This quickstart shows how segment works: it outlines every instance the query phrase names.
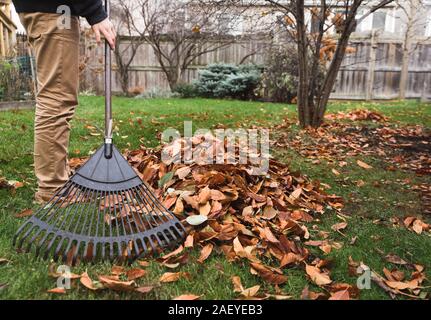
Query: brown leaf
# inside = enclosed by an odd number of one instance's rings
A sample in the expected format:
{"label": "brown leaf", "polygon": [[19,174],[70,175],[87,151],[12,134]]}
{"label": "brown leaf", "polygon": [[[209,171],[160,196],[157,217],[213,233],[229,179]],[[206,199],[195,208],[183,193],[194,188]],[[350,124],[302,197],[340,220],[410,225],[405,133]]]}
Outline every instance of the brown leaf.
{"label": "brown leaf", "polygon": [[358,160],[357,162],[358,166],[359,166],[364,169],[368,170],[373,169],[373,167],[362,161]]}
{"label": "brown leaf", "polygon": [[93,282],[89,276],[87,272],[84,272],[81,276],[80,280],[81,284],[85,286],[87,288],[93,291],[95,291],[101,289],[101,287],[99,287],[95,286]]}
{"label": "brown leaf", "polygon": [[279,243],[279,241],[273,234],[270,229],[270,227],[269,229],[268,227],[264,229],[264,235],[265,239],[269,241],[270,242],[275,243]]}
{"label": "brown leaf", "polygon": [[194,236],[192,235],[188,235],[184,244],[184,247],[187,248],[193,248],[194,246]]}
{"label": "brown leaf", "polygon": [[211,205],[208,201],[206,204],[200,206],[199,211],[200,215],[204,216],[208,216],[211,211]]}
{"label": "brown leaf", "polygon": [[133,281],[129,281],[125,282],[113,279],[112,277],[106,276],[99,276],[99,281],[106,287],[110,289],[115,291],[126,292],[134,291],[136,287],[136,283]]}
{"label": "brown leaf", "polygon": [[22,213],[15,214],[14,218],[21,218],[28,217],[33,215],[33,210],[31,209],[27,209],[21,212]]}
{"label": "brown leaf", "polygon": [[419,284],[415,281],[409,282],[389,281],[385,281],[386,284],[391,288],[398,290],[405,290],[407,289],[414,290],[419,288]]}
{"label": "brown leaf", "polygon": [[294,192],[291,193],[290,197],[295,200],[298,199],[299,199],[303,192],[303,189],[301,188],[296,189]]}
{"label": "brown leaf", "polygon": [[245,289],[239,294],[246,299],[254,298],[256,296],[260,289],[260,286],[259,285],[246,289]]}
{"label": "brown leaf", "polygon": [[179,179],[183,180],[184,179],[191,173],[191,168],[186,166],[186,167],[181,168],[177,170],[175,174],[179,177]]}
{"label": "brown leaf", "polygon": [[234,286],[234,292],[235,292],[239,293],[244,291],[243,285],[242,285],[240,277],[236,276],[233,276],[231,279]]}
{"label": "brown leaf", "polygon": [[176,202],[175,209],[174,207],[173,213],[177,214],[178,215],[183,213],[184,211],[184,206],[183,202],[181,198],[178,198]]}
{"label": "brown leaf", "polygon": [[310,291],[308,286],[306,286],[303,290],[301,294],[301,299],[304,300],[315,300],[322,299],[326,297],[326,295],[322,293],[318,293],[311,291]]}
{"label": "brown leaf", "polygon": [[297,254],[291,253],[286,254],[288,255],[284,255],[280,263],[280,268],[282,268],[289,265],[298,263],[304,260],[304,257],[301,256]]}
{"label": "brown leaf", "polygon": [[0,258],[0,265],[11,263],[12,261],[9,260],[4,258]]}
{"label": "brown leaf", "polygon": [[331,229],[337,232],[341,232],[339,231],[346,229],[348,225],[346,222],[342,222],[344,223],[339,223],[332,226]]}
{"label": "brown leaf", "polygon": [[267,267],[259,263],[251,263],[252,268],[257,271],[260,277],[261,277],[266,281],[271,284],[280,285],[288,281],[288,277],[281,274],[276,273]]}
{"label": "brown leaf", "polygon": [[143,267],[149,267],[150,265],[151,264],[147,261],[137,261],[140,266]]}
{"label": "brown leaf", "polygon": [[185,272],[181,272],[173,273],[167,272],[160,277],[159,281],[163,283],[167,283],[174,282],[178,281],[180,278],[190,278],[190,276],[189,274]]}
{"label": "brown leaf", "polygon": [[399,256],[392,254],[390,254],[385,257],[386,261],[387,261],[394,264],[401,265],[407,265],[408,263],[404,260],[399,257]]}
{"label": "brown leaf", "polygon": [[210,256],[214,246],[213,244],[207,244],[201,251],[201,253],[199,259],[197,261],[202,264],[206,259]]}
{"label": "brown leaf", "polygon": [[184,251],[184,247],[182,246],[179,247],[175,250],[171,252],[168,254],[167,254],[160,258],[165,261],[171,258],[180,254]]}
{"label": "brown leaf", "polygon": [[125,273],[125,268],[121,266],[113,266],[111,269],[111,274],[117,276],[121,275]]}
{"label": "brown leaf", "polygon": [[222,201],[226,200],[226,196],[221,191],[217,190],[211,190],[211,200],[216,201]]}
{"label": "brown leaf", "polygon": [[411,226],[410,225],[417,219],[414,217],[408,217],[404,220],[404,224],[407,228]]}
{"label": "brown leaf", "polygon": [[247,206],[249,207],[245,207],[242,212],[242,216],[244,217],[251,216],[254,214],[254,211],[252,206]]}
{"label": "brown leaf", "polygon": [[146,294],[150,292],[154,289],[154,286],[146,286],[144,287],[139,287],[135,289],[135,291],[143,294]]}
{"label": "brown leaf", "polygon": [[344,290],[333,293],[329,299],[330,300],[350,300],[350,294],[348,289]]}
{"label": "brown leaf", "polygon": [[306,265],[306,272],[310,277],[313,282],[319,286],[322,286],[327,285],[332,283],[332,281],[329,276],[323,273],[316,267],[308,265]]}
{"label": "brown leaf", "polygon": [[212,193],[211,192],[210,188],[208,186],[206,187],[200,191],[198,198],[198,203],[201,205],[207,204],[211,198]]}
{"label": "brown leaf", "polygon": [[55,288],[47,291],[48,293],[59,294],[66,294],[66,289],[62,288]]}
{"label": "brown leaf", "polygon": [[136,280],[137,279],[141,278],[146,275],[146,271],[142,269],[139,269],[135,268],[137,269],[132,269],[127,271],[126,273],[128,281]]}
{"label": "brown leaf", "polygon": [[278,216],[278,211],[271,206],[266,206],[264,210],[263,217],[264,219],[271,220]]}

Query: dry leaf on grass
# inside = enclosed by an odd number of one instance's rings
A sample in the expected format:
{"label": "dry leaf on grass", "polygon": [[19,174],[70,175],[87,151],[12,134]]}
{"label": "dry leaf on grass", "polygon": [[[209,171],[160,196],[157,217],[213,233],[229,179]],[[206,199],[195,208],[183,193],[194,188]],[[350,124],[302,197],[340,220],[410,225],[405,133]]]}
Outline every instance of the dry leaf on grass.
{"label": "dry leaf on grass", "polygon": [[146,275],[146,271],[142,269],[130,269],[132,270],[128,270],[126,273],[128,281],[136,280],[141,278],[145,276]]}
{"label": "dry leaf on grass", "polygon": [[163,283],[166,283],[175,282],[182,278],[185,278],[190,279],[190,274],[185,272],[179,272],[175,273],[167,272],[160,277],[159,281]]}
{"label": "dry leaf on grass", "polygon": [[239,276],[234,276],[231,278],[234,288],[234,292],[239,293],[244,291],[244,289],[241,280]]}
{"label": "dry leaf on grass", "polygon": [[213,244],[209,244],[202,248],[200,256],[197,261],[202,264],[211,254],[214,246]]}
{"label": "dry leaf on grass", "polygon": [[373,169],[373,167],[362,161],[358,160],[357,162],[358,166],[359,166],[364,169],[368,170]]}
{"label": "dry leaf on grass", "polygon": [[66,294],[66,289],[62,288],[53,288],[55,289],[51,289],[47,291],[48,293],[57,294]]}
{"label": "dry leaf on grass", "polygon": [[337,232],[341,232],[339,231],[346,229],[348,225],[346,222],[342,222],[344,223],[339,223],[332,226],[331,229]]}
{"label": "dry leaf on grass", "polygon": [[151,292],[154,288],[154,286],[145,286],[143,287],[139,287],[135,289],[135,291],[142,294],[146,294]]}
{"label": "dry leaf on grass", "polygon": [[278,285],[280,285],[284,283],[288,280],[287,276],[284,275],[276,272],[268,267],[263,265],[259,263],[251,263],[252,268],[257,272],[262,279],[271,284]]}
{"label": "dry leaf on grass", "polygon": [[82,285],[83,285],[88,289],[95,291],[102,289],[103,289],[103,286],[99,284],[100,285],[96,285],[93,281],[89,276],[87,272],[84,272],[81,276],[80,281]]}
{"label": "dry leaf on grass", "polygon": [[115,291],[126,292],[134,291],[136,288],[136,283],[133,281],[122,281],[116,280],[111,277],[107,276],[99,276],[99,280],[105,287]]}
{"label": "dry leaf on grass", "polygon": [[33,210],[31,209],[27,209],[19,213],[14,215],[15,218],[21,218],[28,217],[33,215]]}
{"label": "dry leaf on grass", "polygon": [[306,272],[314,283],[320,286],[328,285],[332,283],[332,281],[328,275],[323,273],[322,273],[320,269],[316,267],[308,265],[306,265]]}
{"label": "dry leaf on grass", "polygon": [[350,294],[348,290],[344,290],[333,293],[329,299],[330,300],[350,300]]}
{"label": "dry leaf on grass", "polygon": [[150,262],[146,261],[138,261],[138,264],[142,267],[148,267],[150,266]]}

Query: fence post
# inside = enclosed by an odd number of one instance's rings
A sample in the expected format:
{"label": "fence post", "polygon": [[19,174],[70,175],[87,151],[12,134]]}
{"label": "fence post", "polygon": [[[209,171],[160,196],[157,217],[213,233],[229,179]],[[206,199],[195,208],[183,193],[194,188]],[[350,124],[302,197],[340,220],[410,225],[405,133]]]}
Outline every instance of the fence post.
{"label": "fence post", "polygon": [[6,57],[5,40],[4,31],[3,22],[0,22],[0,56]]}
{"label": "fence post", "polygon": [[429,99],[427,95],[428,89],[428,80],[426,74],[425,75],[425,82],[424,80],[421,96],[421,102],[424,103],[429,101]]}
{"label": "fence post", "polygon": [[373,99],[374,80],[375,78],[376,56],[376,50],[377,46],[376,37],[376,30],[372,30],[371,34],[370,43],[370,47],[369,62],[367,78],[368,79],[367,83],[366,92],[366,100],[368,101]]}

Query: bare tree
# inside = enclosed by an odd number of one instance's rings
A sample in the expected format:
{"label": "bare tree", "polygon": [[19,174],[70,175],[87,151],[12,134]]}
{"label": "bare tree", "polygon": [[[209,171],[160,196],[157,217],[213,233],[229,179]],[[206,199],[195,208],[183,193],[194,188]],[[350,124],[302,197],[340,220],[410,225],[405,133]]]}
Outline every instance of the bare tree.
{"label": "bare tree", "polygon": [[226,5],[233,2],[229,0],[221,1],[177,0],[138,0],[139,9],[135,12],[129,12],[127,16],[134,17],[131,21],[135,32],[143,39],[150,44],[172,90],[182,81],[185,71],[201,56],[228,46],[237,41],[240,36],[236,31],[239,22],[248,6],[234,6]]}
{"label": "bare tree", "polygon": [[[296,43],[298,54],[299,77],[298,96],[298,110],[301,127],[319,127],[323,122],[328,102],[349,44],[350,37],[359,23],[372,13],[394,1],[390,0],[367,1],[363,0],[319,0],[316,5],[306,6],[305,0],[293,0],[289,1],[277,0],[264,0],[273,6],[274,13],[280,13],[284,16],[283,23],[286,30],[292,40]],[[360,18],[357,18],[359,10],[363,8],[368,9]],[[322,67],[324,68],[324,77],[320,80]],[[330,32],[335,29],[337,35],[333,37]],[[312,17],[307,20],[307,16]]]}
{"label": "bare tree", "polygon": [[132,12],[136,9],[135,8],[132,1],[117,1],[112,5],[111,13],[117,33],[119,36],[114,53],[116,64],[118,71],[121,88],[124,94],[129,94],[130,86],[130,82],[129,75],[130,67],[139,49],[145,42],[145,36],[135,33],[133,25],[134,25]]}
{"label": "bare tree", "polygon": [[412,0],[408,1],[396,0],[396,8],[400,10],[401,14],[399,18],[402,25],[403,33],[402,56],[402,63],[400,80],[399,99],[406,99],[406,94],[409,70],[409,64],[410,56],[417,48],[421,42],[417,35],[421,33],[420,31],[425,29],[427,24],[426,8],[424,0]]}

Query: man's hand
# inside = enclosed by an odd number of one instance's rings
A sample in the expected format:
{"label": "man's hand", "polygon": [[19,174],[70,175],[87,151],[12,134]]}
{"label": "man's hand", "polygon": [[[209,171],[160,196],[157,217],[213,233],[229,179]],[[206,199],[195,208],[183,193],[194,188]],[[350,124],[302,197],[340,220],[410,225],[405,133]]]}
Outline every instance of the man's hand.
{"label": "man's hand", "polygon": [[95,35],[97,43],[101,43],[101,35],[103,35],[106,39],[113,50],[115,49],[116,33],[116,32],[113,25],[111,21],[107,18],[101,22],[96,24],[92,26],[92,28],[95,33]]}

